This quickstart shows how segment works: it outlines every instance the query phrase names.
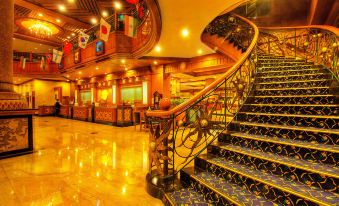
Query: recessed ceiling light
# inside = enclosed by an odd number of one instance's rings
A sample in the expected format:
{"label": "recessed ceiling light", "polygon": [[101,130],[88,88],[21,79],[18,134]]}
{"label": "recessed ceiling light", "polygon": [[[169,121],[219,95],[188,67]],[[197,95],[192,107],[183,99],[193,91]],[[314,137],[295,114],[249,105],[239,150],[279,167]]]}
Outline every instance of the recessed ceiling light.
{"label": "recessed ceiling light", "polygon": [[97,19],[96,18],[92,18],[91,21],[92,24],[97,24]]}
{"label": "recessed ceiling light", "polygon": [[159,63],[156,61],[152,62],[156,65]]}
{"label": "recessed ceiling light", "polygon": [[75,36],[75,33],[70,34],[73,36]]}
{"label": "recessed ceiling light", "polygon": [[117,9],[118,10],[122,8],[122,7],[121,3],[116,1],[115,3],[114,1],[114,5],[115,9]]}
{"label": "recessed ceiling light", "polygon": [[38,16],[41,17],[44,15],[42,13],[38,13]]}
{"label": "recessed ceiling light", "polygon": [[199,55],[202,54],[203,51],[200,49],[198,50],[197,51],[197,52]]}
{"label": "recessed ceiling light", "polygon": [[125,67],[125,71],[129,70],[127,69],[129,68]]}
{"label": "recessed ceiling light", "polygon": [[74,0],[68,0],[69,3],[74,3]]}
{"label": "recessed ceiling light", "polygon": [[79,70],[78,74],[82,74],[81,70],[80,72]]}
{"label": "recessed ceiling light", "polygon": [[103,11],[102,14],[103,17],[107,17],[108,16],[108,12],[107,11]]}
{"label": "recessed ceiling light", "polygon": [[126,63],[126,61],[127,60],[123,59],[122,58],[121,63],[125,64],[123,63]]}
{"label": "recessed ceiling light", "polygon": [[37,48],[33,48],[36,50],[37,50]]}
{"label": "recessed ceiling light", "polygon": [[78,80],[77,77],[76,80]]}
{"label": "recessed ceiling light", "polygon": [[15,40],[14,36],[13,39],[14,40]]}
{"label": "recessed ceiling light", "polygon": [[187,28],[183,28],[185,29],[182,29],[181,34],[183,37],[187,37],[189,34],[189,30]]}
{"label": "recessed ceiling light", "polygon": [[60,4],[59,6],[58,4],[58,9],[63,12],[67,9],[66,8],[64,5]]}
{"label": "recessed ceiling light", "polygon": [[99,70],[99,67],[96,67],[96,70]]}
{"label": "recessed ceiling light", "polygon": [[105,72],[105,76],[107,73],[108,72]]}
{"label": "recessed ceiling light", "polygon": [[70,36],[67,36],[67,39],[70,39]]}
{"label": "recessed ceiling light", "polygon": [[65,77],[69,78],[71,76],[68,75]]}
{"label": "recessed ceiling light", "polygon": [[162,51],[161,50],[161,47],[159,45],[155,47],[155,51],[158,52]]}
{"label": "recessed ceiling light", "polygon": [[62,21],[60,19],[56,19],[56,22],[60,23]]}

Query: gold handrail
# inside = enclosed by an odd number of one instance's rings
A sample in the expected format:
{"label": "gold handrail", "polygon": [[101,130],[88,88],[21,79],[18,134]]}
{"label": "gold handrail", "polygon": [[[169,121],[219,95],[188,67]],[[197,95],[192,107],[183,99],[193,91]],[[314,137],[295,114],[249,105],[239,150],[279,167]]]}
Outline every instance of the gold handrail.
{"label": "gold handrail", "polygon": [[166,111],[161,110],[151,111],[147,111],[147,116],[152,117],[164,117],[162,118],[169,117],[177,113],[181,112],[206,94],[211,91],[219,84],[233,75],[242,65],[245,61],[250,55],[255,48],[258,38],[259,34],[259,30],[257,26],[253,23],[247,19],[238,15],[233,15],[241,19],[250,25],[254,30],[254,36],[251,43],[246,51],[238,61],[224,74],[218,78],[212,83],[199,92],[191,98],[188,100],[170,110]]}

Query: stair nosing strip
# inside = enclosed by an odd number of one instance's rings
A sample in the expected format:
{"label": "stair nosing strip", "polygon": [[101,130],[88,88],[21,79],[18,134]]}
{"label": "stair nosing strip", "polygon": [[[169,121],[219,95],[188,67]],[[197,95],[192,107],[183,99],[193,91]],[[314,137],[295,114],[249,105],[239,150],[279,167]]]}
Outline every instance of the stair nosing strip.
{"label": "stair nosing strip", "polygon": [[299,90],[314,89],[330,89],[329,85],[328,87],[301,87],[287,88],[267,89],[257,89],[254,91],[274,91],[285,90],[283,91],[287,90],[285,91],[292,90]]}
{"label": "stair nosing strip", "polygon": [[291,81],[275,82],[259,82],[254,84],[280,84],[285,83],[283,84],[292,83],[301,83],[314,82],[329,81],[334,79],[318,79],[314,80],[301,80]]}
{"label": "stair nosing strip", "polygon": [[[214,164],[220,167],[233,172],[249,178],[254,179],[254,180],[278,189],[292,194],[303,198],[316,203],[320,205],[325,205],[329,206],[333,205],[329,203],[325,203],[317,199],[307,196],[304,195],[294,191],[294,190],[287,189],[271,182],[268,182],[259,178],[248,175],[247,174],[232,168],[225,166],[227,165],[222,165],[214,161],[209,159],[204,159],[207,161],[212,164]],[[236,162],[235,164],[237,164]]]}
{"label": "stair nosing strip", "polygon": [[322,133],[339,134],[339,129],[333,130],[335,129],[326,129],[311,127],[303,127],[293,126],[289,126],[274,124],[255,123],[254,123],[243,121],[233,121],[233,123],[238,123],[241,125],[257,126],[261,127],[265,127],[283,129],[289,129],[302,131],[306,131]]}
{"label": "stair nosing strip", "polygon": [[[240,153],[244,155],[251,156],[256,158],[263,159],[267,161],[274,162],[282,165],[286,165],[292,167],[297,168],[315,173],[320,174],[322,174],[326,176],[337,178],[339,178],[339,175],[337,174],[332,174],[321,171],[314,170],[306,167],[288,163],[272,158],[274,159],[269,158],[264,155],[263,156],[259,156],[255,154],[249,153],[246,151],[239,151],[238,149],[230,148],[229,148],[224,145],[219,147],[226,150],[230,150],[233,152]],[[267,153],[256,150],[257,151],[263,154],[265,154]],[[289,157],[285,157],[290,159],[292,159]],[[274,154],[272,154],[276,156],[278,155]],[[239,147],[241,146],[237,146],[235,147]]]}
{"label": "stair nosing strip", "polygon": [[291,75],[277,76],[273,76],[257,77],[258,78],[264,79],[277,78],[281,78],[288,77],[286,78],[291,77],[303,76],[307,76],[322,75],[332,75],[329,73],[317,73],[315,74],[309,74],[295,75]]}
{"label": "stair nosing strip", "polygon": [[[257,74],[268,73],[272,73],[287,72],[296,72],[300,71],[298,72],[305,71],[312,71],[321,70],[325,70],[322,68],[313,68],[309,69],[303,69],[299,70],[301,69],[289,70],[281,70],[265,71],[257,72]],[[261,67],[264,68],[269,68],[267,67]],[[274,68],[276,68],[275,66]]]}
{"label": "stair nosing strip", "polygon": [[295,106],[310,107],[339,107],[339,105],[330,104],[328,105],[324,104],[326,105],[322,104],[317,105],[311,104],[245,104],[243,105],[259,106]]}
{"label": "stair nosing strip", "polygon": [[339,119],[339,116],[322,115],[305,115],[293,114],[289,114],[273,113],[264,113],[248,112],[238,112],[241,114],[259,115],[262,116],[276,116],[293,117],[310,118],[322,118],[335,119]]}
{"label": "stair nosing strip", "polygon": [[[326,149],[325,149],[321,147],[317,147],[308,145],[304,146],[303,144],[286,142],[275,139],[272,138],[274,137],[266,136],[264,137],[269,137],[264,139],[265,138],[255,137],[261,135],[251,135],[251,137],[247,136],[249,135],[244,135],[242,134],[247,134],[242,132],[236,132],[238,133],[233,133],[230,135],[238,137],[243,138],[260,141],[268,142],[278,144],[282,144],[290,146],[290,145],[293,146],[304,148],[308,148],[310,149],[322,151],[335,153],[339,153],[339,148],[338,150]],[[279,138],[277,139],[281,139],[283,138]],[[262,134],[261,136],[263,136]]]}
{"label": "stair nosing strip", "polygon": [[[246,206],[240,202],[237,201],[233,199],[221,191],[220,191],[216,189],[212,186],[207,183],[202,179],[193,174],[189,176],[205,186],[217,193],[228,200],[234,204],[238,205],[239,206]],[[267,198],[262,197],[265,199]],[[270,201],[269,199],[268,201]]]}
{"label": "stair nosing strip", "polygon": [[172,206],[176,206],[175,202],[172,197],[168,195],[168,194],[164,192],[164,194],[167,200],[169,200],[169,201]]}
{"label": "stair nosing strip", "polygon": [[330,94],[326,95],[278,95],[274,96],[270,95],[264,96],[266,95],[260,95],[250,96],[248,97],[261,98],[268,98],[266,97],[273,98],[271,97],[275,98],[280,97],[278,98],[284,97],[288,97],[286,98],[291,97],[328,97],[337,96],[335,95]]}

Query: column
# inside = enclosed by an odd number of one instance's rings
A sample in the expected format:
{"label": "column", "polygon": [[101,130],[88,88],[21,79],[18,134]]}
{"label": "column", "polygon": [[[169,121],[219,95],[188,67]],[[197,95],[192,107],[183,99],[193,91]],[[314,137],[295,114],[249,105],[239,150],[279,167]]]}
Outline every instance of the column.
{"label": "column", "polygon": [[0,16],[1,20],[0,29],[0,99],[17,99],[20,95],[15,94],[13,88],[13,42],[14,8],[14,0],[1,0],[0,9]]}

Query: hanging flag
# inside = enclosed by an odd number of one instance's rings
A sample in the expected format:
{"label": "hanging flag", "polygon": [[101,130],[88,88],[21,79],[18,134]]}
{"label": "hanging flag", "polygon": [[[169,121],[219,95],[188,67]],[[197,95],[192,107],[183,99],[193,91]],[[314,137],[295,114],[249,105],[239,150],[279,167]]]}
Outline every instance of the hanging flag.
{"label": "hanging flag", "polygon": [[80,32],[78,39],[78,45],[79,47],[84,49],[85,47],[86,49],[87,43],[88,41],[90,36],[89,35],[84,33],[85,32]]}
{"label": "hanging flag", "polygon": [[70,42],[69,41],[65,41],[63,47],[64,54],[69,54],[71,51],[73,47],[73,44]]}
{"label": "hanging flag", "polygon": [[132,37],[135,37],[136,35],[137,19],[131,16],[125,15],[124,20],[125,18],[125,35]]}
{"label": "hanging flag", "polygon": [[26,58],[22,56],[21,55],[20,60],[19,67],[23,69],[25,69],[26,63]]}
{"label": "hanging flag", "polygon": [[40,67],[41,69],[45,69],[46,65],[46,60],[44,56],[42,56],[41,59]]}
{"label": "hanging flag", "polygon": [[108,23],[102,18],[101,17],[100,24],[100,39],[105,40],[103,41],[108,41],[110,31],[111,27],[112,26]]}
{"label": "hanging flag", "polygon": [[46,63],[49,64],[50,64],[50,63],[52,59],[52,55],[49,53],[47,53],[46,56]]}
{"label": "hanging flag", "polygon": [[59,51],[55,49],[53,49],[53,57],[52,61],[53,61],[58,64],[61,63],[62,55],[63,57],[63,52],[61,51]]}

